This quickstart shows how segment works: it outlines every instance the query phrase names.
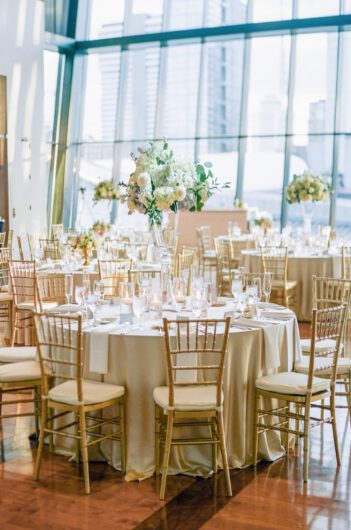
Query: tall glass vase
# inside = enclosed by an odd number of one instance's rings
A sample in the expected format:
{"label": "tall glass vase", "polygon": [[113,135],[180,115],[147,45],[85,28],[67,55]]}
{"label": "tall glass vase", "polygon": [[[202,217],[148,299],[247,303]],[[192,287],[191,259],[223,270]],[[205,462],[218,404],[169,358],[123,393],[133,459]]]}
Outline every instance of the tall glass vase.
{"label": "tall glass vase", "polygon": [[161,263],[161,287],[163,295],[163,303],[168,303],[170,295],[171,268],[176,245],[177,245],[178,228],[179,220],[179,211],[177,212],[164,212],[163,211],[160,224],[152,224],[151,229],[155,246],[158,250],[158,256]]}
{"label": "tall glass vase", "polygon": [[311,201],[304,201],[306,202],[301,202],[303,221],[303,228],[304,232],[307,237],[310,237],[312,232],[312,219],[315,207],[315,203]]}

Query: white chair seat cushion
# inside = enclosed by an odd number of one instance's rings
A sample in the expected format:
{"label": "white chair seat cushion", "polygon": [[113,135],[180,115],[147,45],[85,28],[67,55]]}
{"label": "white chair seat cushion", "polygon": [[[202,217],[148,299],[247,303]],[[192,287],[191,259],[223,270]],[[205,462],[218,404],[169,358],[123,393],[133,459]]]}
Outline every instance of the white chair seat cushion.
{"label": "white chair seat cushion", "polygon": [[10,302],[14,299],[13,298],[12,294],[5,291],[6,292],[0,292],[0,305],[3,301],[3,303]]}
{"label": "white chair seat cushion", "polygon": [[37,354],[37,347],[5,347],[0,349],[0,363],[8,363],[28,361],[35,361]]}
{"label": "white chair seat cushion", "polygon": [[[18,309],[31,311],[36,309],[34,302],[33,302],[27,301],[29,302],[22,302],[16,305]],[[42,303],[42,307],[43,311],[49,310],[54,308],[58,306],[58,303],[54,301],[45,301],[43,302]]]}
{"label": "white chair seat cushion", "polygon": [[41,380],[41,373],[40,366],[39,362],[33,361],[26,361],[24,362],[18,362],[7,364],[0,366],[0,382],[4,383],[9,382],[20,382],[36,380]]}
{"label": "white chair seat cushion", "polygon": [[[124,387],[112,384],[97,382],[98,381],[83,380],[83,404],[86,405],[101,403],[107,401],[118,398],[124,395],[125,391]],[[53,401],[73,405],[79,405],[77,390],[77,382],[74,380],[70,380],[56,386],[49,391],[49,396]]]}
{"label": "white chair seat cushion", "polygon": [[[333,339],[325,339],[315,343],[315,352],[318,353],[325,353],[329,351],[330,351],[336,347],[336,341]],[[310,353],[311,349],[311,340],[309,339],[303,339],[300,341],[301,347],[301,349],[303,353]],[[341,346],[341,352],[342,350],[342,344]]]}
{"label": "white chair seat cushion", "polygon": [[[175,410],[191,411],[206,410],[214,410],[216,407],[216,393],[217,387],[214,385],[193,385],[189,386],[180,386],[174,388],[174,406]],[[165,386],[163,387],[156,387],[153,392],[154,400],[162,409],[169,409],[169,387]],[[221,403],[223,403],[223,395],[222,393]]]}
{"label": "white chair seat cushion", "polygon": [[[262,390],[284,394],[295,395],[306,395],[307,391],[308,376],[302,373],[290,372],[283,372],[281,373],[275,374],[262,377],[256,380],[256,387]],[[313,377],[313,393],[321,392],[329,389],[330,385],[329,380]]]}
{"label": "white chair seat cushion", "polygon": [[286,287],[287,291],[288,290],[295,288],[297,285],[297,281],[292,280],[288,280],[285,285],[284,280],[273,280],[272,283],[272,289],[280,289]]}
{"label": "white chair seat cushion", "polygon": [[[315,357],[314,364],[316,370],[321,371],[317,373],[317,378],[320,372],[321,375],[330,375],[333,362],[332,357]],[[351,366],[351,359],[344,357],[339,357],[337,364],[337,373],[338,375],[350,372]],[[301,373],[308,374],[309,368],[309,357],[303,359],[300,363],[296,364],[294,368],[296,372]]]}
{"label": "white chair seat cushion", "polygon": [[0,292],[7,293],[9,290],[9,286],[7,285],[2,285],[0,288]]}

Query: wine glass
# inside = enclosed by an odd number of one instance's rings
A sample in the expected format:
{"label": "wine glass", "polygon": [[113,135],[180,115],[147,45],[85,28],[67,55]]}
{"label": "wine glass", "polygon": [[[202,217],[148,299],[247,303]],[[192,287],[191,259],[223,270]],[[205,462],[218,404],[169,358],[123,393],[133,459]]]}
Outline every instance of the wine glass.
{"label": "wine glass", "polygon": [[261,308],[257,307],[262,298],[262,285],[261,278],[257,277],[253,279],[253,283],[256,289],[256,293],[255,297],[254,302],[253,302],[256,307],[256,314],[258,318],[259,319],[260,319],[261,313]]}
{"label": "wine glass", "polygon": [[139,322],[141,316],[144,312],[146,309],[146,298],[144,294],[139,294],[141,295],[134,295],[133,298],[133,312]]}
{"label": "wine glass", "polygon": [[268,308],[268,303],[271,292],[271,278],[272,274],[269,272],[265,272],[263,278],[263,285],[262,289],[265,296],[266,307],[266,311]]}
{"label": "wine glass", "polygon": [[207,305],[207,299],[206,294],[204,289],[198,289],[200,290],[195,290],[192,294],[191,299],[192,309],[194,314],[196,318],[199,318],[206,307]]}
{"label": "wine glass", "polygon": [[73,293],[73,275],[71,274],[66,274],[64,278],[65,290],[66,303],[70,305],[71,301]]}
{"label": "wine glass", "polygon": [[177,278],[177,277],[173,279],[172,284],[172,298],[176,307],[177,310],[180,310],[186,301],[186,286],[187,282],[182,278]]}
{"label": "wine glass", "polygon": [[83,291],[83,287],[81,286],[76,286],[75,289],[75,300],[78,305],[81,306],[83,305],[84,298]]}
{"label": "wine glass", "polygon": [[105,288],[104,282],[100,280],[95,280],[93,286],[94,299],[95,299],[97,307],[101,306]]}

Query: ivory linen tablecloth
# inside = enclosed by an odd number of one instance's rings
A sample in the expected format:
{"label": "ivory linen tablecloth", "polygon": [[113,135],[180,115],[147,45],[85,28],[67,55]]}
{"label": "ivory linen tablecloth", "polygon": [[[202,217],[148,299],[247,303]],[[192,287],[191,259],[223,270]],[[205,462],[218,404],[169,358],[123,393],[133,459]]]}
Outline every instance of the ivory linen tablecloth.
{"label": "ivory linen tablecloth", "polygon": [[[167,384],[166,357],[163,337],[146,322],[143,328],[136,330],[133,326],[130,333],[110,330],[109,335],[109,354],[107,372],[104,376],[89,371],[90,345],[90,331],[85,331],[85,378],[123,385],[126,389],[127,457],[127,480],[141,480],[152,475],[154,471],[154,411],[153,388]],[[263,329],[243,329],[231,328],[224,374],[224,387],[225,427],[229,464],[233,469],[251,465],[252,459],[253,419],[255,379],[273,371],[267,371],[265,360],[265,342]],[[170,473],[183,473],[206,476],[211,473],[211,448],[204,446],[191,446],[171,449]],[[275,326],[280,357],[279,371],[292,370],[294,359],[300,355],[299,337],[295,317],[280,323],[267,322],[267,326]],[[271,432],[260,437],[259,453],[263,459],[274,460],[284,455],[284,451],[277,433]],[[106,441],[101,444],[101,450],[105,458],[116,468],[120,468],[119,443]],[[97,453],[91,453],[90,458],[97,458]],[[168,318],[174,318],[174,314],[169,314]]]}
{"label": "ivory linen tablecloth", "polygon": [[[288,280],[297,280],[298,286],[297,304],[296,313],[298,320],[307,322],[311,320],[312,302],[312,275],[319,276],[341,278],[341,256],[334,256],[324,255],[322,256],[289,256],[288,263]],[[248,272],[262,272],[261,255],[256,251],[248,250],[242,252],[243,258],[243,266],[245,266]]]}

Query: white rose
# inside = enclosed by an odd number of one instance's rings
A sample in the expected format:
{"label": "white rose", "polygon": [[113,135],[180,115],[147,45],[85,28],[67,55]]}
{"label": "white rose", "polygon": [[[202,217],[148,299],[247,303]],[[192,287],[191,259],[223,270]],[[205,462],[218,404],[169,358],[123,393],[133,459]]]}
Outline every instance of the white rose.
{"label": "white rose", "polygon": [[148,173],[147,172],[143,172],[139,174],[137,181],[138,185],[142,188],[143,188],[147,187],[150,183],[150,177]]}
{"label": "white rose", "polygon": [[175,192],[176,200],[179,201],[183,201],[186,196],[186,188],[183,186],[178,186],[175,188]]}

